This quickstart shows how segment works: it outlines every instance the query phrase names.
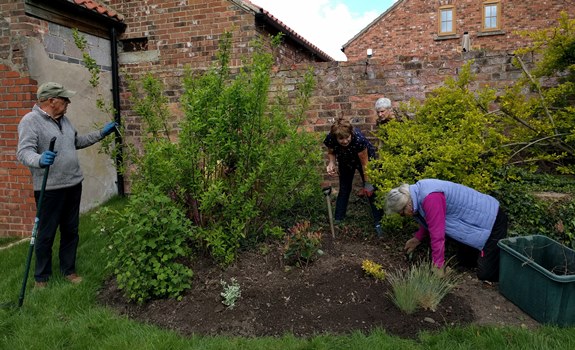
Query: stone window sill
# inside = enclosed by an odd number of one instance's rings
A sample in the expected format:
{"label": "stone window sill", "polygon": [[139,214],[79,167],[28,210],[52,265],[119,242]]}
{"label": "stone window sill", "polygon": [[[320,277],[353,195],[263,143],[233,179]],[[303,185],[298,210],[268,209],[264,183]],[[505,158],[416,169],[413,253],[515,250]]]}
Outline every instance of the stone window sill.
{"label": "stone window sill", "polygon": [[434,37],[434,41],[440,41],[447,40],[458,39],[462,37],[456,34],[450,34],[452,35],[448,35],[436,36]]}
{"label": "stone window sill", "polygon": [[493,31],[479,32],[477,33],[477,37],[491,36],[500,35],[505,35],[506,33],[505,31],[501,30],[496,30],[498,31]]}

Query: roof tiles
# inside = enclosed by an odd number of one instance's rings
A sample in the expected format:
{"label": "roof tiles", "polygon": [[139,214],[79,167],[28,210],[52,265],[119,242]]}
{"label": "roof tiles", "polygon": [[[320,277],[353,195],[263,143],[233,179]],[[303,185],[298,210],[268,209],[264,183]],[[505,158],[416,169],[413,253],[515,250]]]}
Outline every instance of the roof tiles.
{"label": "roof tiles", "polygon": [[124,20],[124,16],[112,9],[99,3],[99,2],[92,0],[67,0],[70,2],[85,8],[89,10],[94,11],[100,14],[121,22]]}
{"label": "roof tiles", "polygon": [[[252,2],[248,0],[240,0],[256,11],[258,11],[277,24],[291,35],[296,38],[321,56],[328,60],[332,60],[334,59],[296,32],[266,10]],[[66,0],[69,2],[85,8],[120,22],[124,22],[124,16],[112,9],[94,0]]]}

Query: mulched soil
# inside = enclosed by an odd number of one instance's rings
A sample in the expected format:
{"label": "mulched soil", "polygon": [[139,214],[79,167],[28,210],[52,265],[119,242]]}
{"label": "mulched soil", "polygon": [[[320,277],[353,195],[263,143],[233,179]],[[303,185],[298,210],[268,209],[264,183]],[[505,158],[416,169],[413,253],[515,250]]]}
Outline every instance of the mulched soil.
{"label": "mulched soil", "polygon": [[[334,240],[327,226],[322,239],[323,255],[316,261],[303,268],[286,266],[282,258],[281,245],[263,245],[257,250],[240,254],[235,264],[224,270],[214,265],[207,259],[197,258],[191,263],[194,274],[193,287],[185,293],[182,300],[152,300],[140,306],[127,301],[112,279],[102,287],[98,297],[100,302],[131,318],[176,331],[184,335],[220,335],[254,337],[283,335],[289,333],[299,336],[311,336],[319,334],[345,334],[357,331],[368,332],[376,328],[384,329],[388,333],[404,338],[414,338],[422,331],[438,331],[445,327],[470,324],[511,325],[532,328],[537,327],[537,323],[498,293],[496,284],[487,284],[477,280],[472,270],[460,271],[463,282],[442,300],[436,311],[421,309],[410,315],[401,312],[391,301],[389,284],[366,275],[361,268],[363,259],[369,259],[381,265],[387,271],[410,267],[402,251],[404,238],[387,237],[380,240],[348,227],[338,229]],[[241,297],[232,310],[224,306],[220,294],[223,290],[221,280],[228,282],[234,277],[241,286]]]}

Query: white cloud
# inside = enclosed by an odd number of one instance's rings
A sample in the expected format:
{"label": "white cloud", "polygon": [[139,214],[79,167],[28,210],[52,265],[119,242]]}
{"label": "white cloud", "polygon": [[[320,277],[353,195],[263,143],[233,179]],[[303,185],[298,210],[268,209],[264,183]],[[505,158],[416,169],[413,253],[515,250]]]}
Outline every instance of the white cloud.
{"label": "white cloud", "polygon": [[341,48],[344,44],[381,14],[373,11],[358,14],[351,11],[347,5],[339,1],[325,0],[252,0],[253,3],[263,8],[307,40],[337,60],[346,60],[345,55],[341,52]]}

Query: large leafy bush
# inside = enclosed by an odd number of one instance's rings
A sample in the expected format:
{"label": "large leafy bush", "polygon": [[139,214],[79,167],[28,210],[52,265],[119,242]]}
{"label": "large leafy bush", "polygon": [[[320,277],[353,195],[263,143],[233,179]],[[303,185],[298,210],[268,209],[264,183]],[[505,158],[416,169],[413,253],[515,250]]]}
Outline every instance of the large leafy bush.
{"label": "large leafy bush", "polygon": [[239,248],[271,236],[281,236],[284,232],[277,219],[293,208],[303,208],[315,198],[321,198],[318,168],[321,163],[321,153],[316,136],[301,129],[314,83],[311,72],[302,77],[295,100],[287,103],[285,94],[279,93],[275,101],[269,101],[270,72],[273,62],[271,51],[280,40],[276,37],[269,46],[263,41],[253,42],[253,54],[243,62],[243,66],[233,71],[229,67],[231,48],[231,34],[225,34],[221,40],[217,64],[203,72],[187,70],[182,80],[183,92],[181,104],[184,115],[178,122],[177,132],[171,129],[173,117],[168,113],[167,98],[162,94],[163,84],[151,75],[131,85],[135,110],[142,116],[143,128],[141,154],[132,161],[135,165],[133,189],[135,193],[146,192],[150,186],[156,187],[185,210],[187,219],[192,223],[192,243],[196,248],[207,249],[215,260],[225,265],[233,261]]}
{"label": "large leafy bush", "polygon": [[468,88],[472,81],[471,64],[467,64],[462,68],[457,79],[448,78],[444,85],[434,90],[431,96],[422,105],[414,101],[403,107],[412,117],[399,122],[388,123],[381,126],[377,133],[382,145],[379,150],[379,159],[370,163],[369,173],[372,180],[382,191],[386,191],[402,183],[411,183],[424,178],[437,178],[461,183],[481,191],[486,191],[494,187],[494,179],[495,170],[501,167],[507,161],[506,150],[500,147],[505,138],[501,132],[497,121],[488,111],[488,107],[495,98],[495,92],[488,88],[473,92]]}

